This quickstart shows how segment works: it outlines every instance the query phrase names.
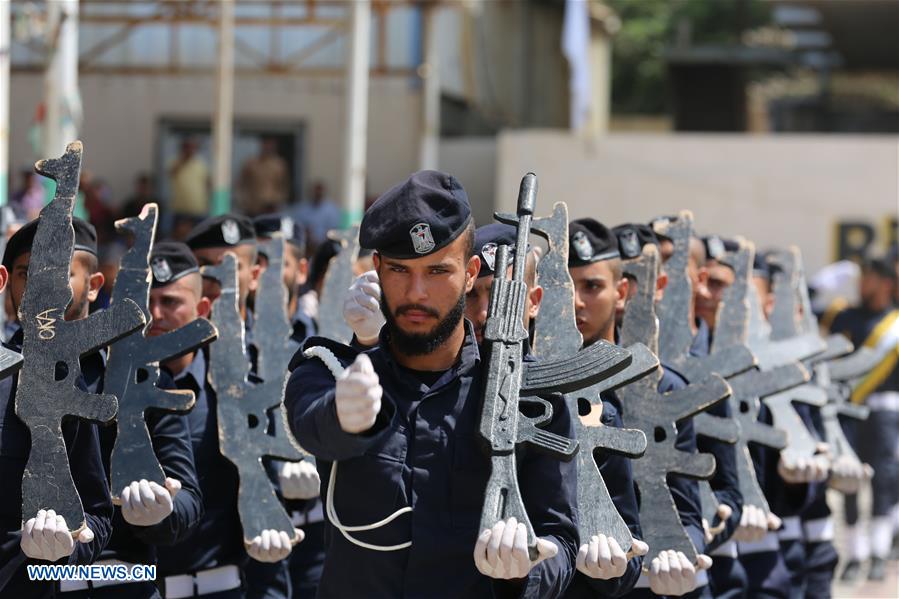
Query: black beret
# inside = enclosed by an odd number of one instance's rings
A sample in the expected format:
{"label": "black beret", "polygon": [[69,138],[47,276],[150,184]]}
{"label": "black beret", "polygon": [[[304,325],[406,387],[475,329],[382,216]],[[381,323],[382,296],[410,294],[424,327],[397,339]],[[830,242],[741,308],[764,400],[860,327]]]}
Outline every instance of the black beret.
{"label": "black beret", "polygon": [[583,218],[572,221],[569,225],[569,252],[568,263],[569,267],[582,266],[601,261],[620,257],[617,238],[606,226],[592,218]]}
{"label": "black beret", "polygon": [[361,247],[374,250],[387,257],[409,259],[420,257],[440,250],[456,239],[471,223],[471,211],[467,195],[459,182],[453,176],[437,171],[427,170],[417,172],[379,197],[366,212],[361,223],[359,239]]}
{"label": "black beret", "polygon": [[620,256],[624,259],[631,259],[639,257],[642,253],[643,247],[648,244],[659,245],[659,240],[651,226],[644,224],[634,223],[620,225],[613,227],[612,231],[617,237]]}
{"label": "black beret", "polygon": [[705,247],[707,259],[712,259],[717,260],[724,256],[727,252],[735,252],[739,250],[739,243],[731,239],[725,239],[715,235],[702,237],[702,241]]}
{"label": "black beret", "polygon": [[172,283],[182,277],[195,272],[199,272],[199,265],[190,248],[182,242],[162,241],[154,244],[150,257],[150,264],[152,275],[152,288],[163,287]]}
{"label": "black beret", "polygon": [[893,281],[897,281],[897,273],[893,263],[886,257],[866,258],[862,266],[863,272],[875,274],[880,277]]}
{"label": "black beret", "polygon": [[[266,239],[270,239],[273,234],[281,232],[284,237],[285,241],[299,248],[305,248],[305,232],[302,226],[291,217],[275,214],[268,214],[258,216],[253,219],[253,224],[257,238]],[[260,247],[260,253],[265,254],[264,250]]]}
{"label": "black beret", "polygon": [[[10,271],[14,262],[20,255],[31,251],[40,216],[21,227],[8,241],[4,252],[2,264]],[[72,222],[75,236],[74,241],[74,250],[89,252],[96,256],[98,252],[97,247],[97,236],[95,228],[89,223],[77,217],[73,217]]]}
{"label": "black beret", "polygon": [[256,233],[252,221],[246,216],[234,214],[226,214],[205,219],[193,228],[185,240],[187,245],[193,250],[205,248],[230,247],[248,243],[256,243]]}
{"label": "black beret", "polygon": [[496,253],[499,246],[504,245],[510,246],[510,260],[514,253],[517,240],[517,231],[515,227],[502,223],[492,223],[475,229],[475,249],[481,261],[478,278],[494,274],[494,268]]}

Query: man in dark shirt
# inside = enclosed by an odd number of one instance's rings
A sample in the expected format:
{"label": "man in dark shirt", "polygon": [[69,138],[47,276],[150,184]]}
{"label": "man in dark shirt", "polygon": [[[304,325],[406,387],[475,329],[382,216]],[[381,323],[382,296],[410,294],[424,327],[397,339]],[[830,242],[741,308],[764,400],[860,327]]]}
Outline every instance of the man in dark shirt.
{"label": "man in dark shirt", "polygon": [[[330,481],[325,499],[330,515],[326,538],[327,550],[319,597],[366,596],[370,597],[501,596],[556,597],[563,593],[573,575],[577,541],[575,464],[520,447],[518,457],[519,487],[537,538],[537,559],[529,560],[525,526],[512,519],[478,530],[491,459],[481,450],[478,435],[484,368],[472,327],[463,320],[465,298],[479,272],[479,259],[473,255],[473,226],[466,193],[452,176],[432,171],[422,171],[384,194],[367,212],[360,230],[361,246],[375,249],[374,262],[382,290],[381,307],[387,321],[376,348],[364,352],[314,337],[306,346],[325,346],[347,368],[339,382],[319,359],[302,360],[291,375],[286,398],[292,429],[299,442],[316,456],[322,479]],[[574,430],[565,403],[556,397],[547,430],[571,438]]]}
{"label": "man in dark shirt", "polygon": [[[110,538],[113,509],[101,456],[96,425],[76,419],[64,420],[62,427],[72,477],[84,508],[86,527],[75,535],[70,534],[67,522],[53,511],[51,506],[23,520],[21,484],[31,445],[29,430],[15,414],[15,392],[18,379],[14,376],[0,380],[0,479],[11,485],[10,492],[3,494],[0,503],[0,517],[5,532],[0,540],[0,595],[14,597],[51,597],[58,585],[50,581],[29,581],[25,565],[52,562],[59,564],[86,565],[97,560]],[[16,272],[18,297],[21,301],[27,279],[27,262],[23,271],[20,257],[27,252],[30,257],[30,243],[22,243],[24,236],[14,243],[12,239],[7,245],[0,268],[0,293],[6,287],[9,269]],[[87,293],[75,288],[75,283],[84,281],[81,276],[73,276],[73,304],[87,306]],[[20,351],[22,334],[21,330],[6,348]],[[81,239],[91,232],[82,220],[75,228],[82,231]],[[84,389],[84,380],[77,383]],[[31,229],[36,231],[36,220]],[[76,243],[76,255],[80,252]]]}
{"label": "man in dark shirt", "polygon": [[870,410],[869,419],[854,424],[856,449],[861,460],[874,468],[872,483],[872,518],[867,536],[857,523],[858,513],[855,496],[847,496],[847,523],[849,527],[850,559],[842,575],[844,579],[851,580],[857,576],[861,563],[871,556],[869,578],[882,581],[891,544],[899,528],[899,458],[896,451],[896,439],[899,434],[899,310],[893,304],[897,286],[896,266],[884,260],[868,260],[863,268],[860,289],[861,305],[844,311],[836,316],[831,327],[832,332],[845,334],[856,347],[866,347],[878,353],[878,364],[861,382],[853,392],[852,402],[867,405]]}
{"label": "man in dark shirt", "polygon": [[[569,226],[569,268],[575,288],[575,316],[586,347],[600,339],[611,341],[615,338],[616,312],[622,312],[629,295],[629,281],[623,274],[622,257],[617,236],[603,224],[591,218],[574,220]],[[709,558],[703,554],[697,564],[692,564],[682,552],[675,552],[662,548],[661,556],[653,559],[645,574],[640,576],[635,589],[627,596],[649,596],[653,593],[660,594],[699,596],[708,590],[706,569],[712,564]],[[695,481],[681,476],[669,477],[669,486],[682,522],[698,553],[702,554],[704,549],[704,535],[701,520],[698,486]],[[677,448],[692,453],[696,451],[696,438],[691,419],[677,423],[678,433]],[[687,386],[685,381],[668,368],[663,368],[664,373],[657,391],[664,393]],[[616,393],[607,393],[609,402],[620,412],[621,404]],[[657,300],[664,283],[660,283]],[[667,569],[661,569],[663,558]]]}

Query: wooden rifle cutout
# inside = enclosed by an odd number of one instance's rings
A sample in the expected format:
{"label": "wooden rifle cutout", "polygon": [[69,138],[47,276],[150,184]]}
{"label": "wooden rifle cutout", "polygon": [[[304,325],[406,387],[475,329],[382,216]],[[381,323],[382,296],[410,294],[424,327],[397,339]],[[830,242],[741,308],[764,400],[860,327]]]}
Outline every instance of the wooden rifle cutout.
{"label": "wooden rifle cutout", "polygon": [[82,378],[79,360],[82,355],[94,352],[145,324],[143,311],[130,299],[80,320],[65,321],[65,313],[73,298],[70,282],[70,266],[74,250],[74,230],[72,224],[72,213],[78,188],[83,149],[80,140],[69,144],[63,157],[41,160],[34,165],[36,172],[57,181],[56,193],[52,201],[42,209],[31,251],[27,283],[18,316],[24,333],[22,352],[24,360],[17,386],[15,403],[16,413],[31,432],[31,449],[22,480],[22,524],[43,509],[53,509],[64,518],[74,537],[86,526],[83,507],[72,478],[62,428],[62,418],[72,416],[94,422],[107,422],[114,418],[117,408],[116,396],[108,393],[92,395],[76,386]]}
{"label": "wooden rifle cutout", "polygon": [[[649,351],[648,364],[644,353],[639,361],[630,347],[634,360],[630,366],[611,378],[566,396],[566,403],[571,414],[580,450],[577,455],[578,463],[578,477],[579,535],[581,544],[588,543],[592,536],[601,533],[614,539],[626,553],[634,543],[631,532],[614,505],[595,459],[594,450],[610,451],[632,458],[640,457],[646,449],[646,438],[642,431],[603,426],[601,419],[603,405],[600,394],[614,378],[622,378],[626,383],[656,369],[658,361]],[[543,291],[541,310],[534,327],[535,336],[534,355],[541,359],[558,360],[578,354],[583,339],[577,328],[574,310],[574,286],[568,270],[568,213],[566,204],[557,202],[551,216],[532,219],[532,231],[548,241],[548,251],[537,264],[537,280]]]}
{"label": "wooden rifle cutout", "polygon": [[114,284],[110,306],[129,298],[140,306],[148,323],[145,328],[123,338],[111,345],[104,377],[104,391],[118,397],[117,432],[110,458],[111,493],[114,503],[120,504],[122,490],[133,481],[144,479],[164,486],[165,475],[155,454],[145,418],[147,409],[182,413],[194,408],[195,395],[191,390],[161,389],[157,387],[160,374],[160,363],[193,352],[214,340],[217,334],[214,326],[205,318],[198,318],[184,326],[159,336],[148,337],[151,317],[149,306],[151,279],[150,253],[154,242],[158,215],[156,204],[151,203],[144,206],[140,216],[117,221],[116,228],[121,232],[131,232],[134,244],[123,257]]}
{"label": "wooden rifle cutout", "polygon": [[[683,526],[667,482],[668,474],[676,474],[698,479],[711,477],[715,467],[714,457],[707,454],[691,454],[676,449],[677,422],[690,417],[725,399],[731,393],[727,383],[719,375],[711,375],[682,389],[662,394],[657,391],[663,373],[660,367],[655,372],[619,389],[617,393],[621,401],[623,421],[626,427],[642,430],[647,437],[647,450],[642,458],[634,461],[634,478],[640,492],[640,518],[645,540],[650,546],[647,563],[664,550],[682,551],[694,564],[697,559],[697,552]],[[646,245],[640,258],[625,265],[625,271],[637,280],[637,293],[628,300],[620,336],[621,343],[626,346],[639,342],[643,343],[651,350],[658,350],[658,325],[654,304],[659,255],[656,246]]]}
{"label": "wooden rifle cutout", "polygon": [[339,243],[341,248],[336,256],[331,259],[324,277],[319,305],[318,322],[318,335],[347,344],[352,340],[353,332],[343,316],[343,302],[347,292],[354,279],[354,265],[359,254],[358,225],[345,230],[330,230],[327,237]]}
{"label": "wooden rifle cutout", "polygon": [[[294,461],[302,459],[304,452],[294,444],[287,430],[283,405],[285,381],[277,376],[254,384],[249,380],[250,364],[245,345],[245,326],[239,311],[236,255],[228,251],[218,265],[203,267],[203,275],[218,280],[221,286],[221,294],[213,306],[212,321],[219,332],[219,340],[210,347],[209,379],[217,397],[217,412],[220,450],[223,455],[237,467],[239,475],[238,508],[246,545],[268,528],[285,532],[295,544],[299,539],[289,517],[277,496],[263,464],[263,457]],[[280,257],[269,253],[269,266],[261,275],[256,301],[266,305],[265,292],[285,293],[280,271],[272,265]],[[265,364],[266,333],[260,332],[260,363]],[[285,311],[286,300],[281,300],[280,311]],[[260,374],[269,374],[267,366],[260,369]],[[268,325],[260,324],[262,331],[268,330]],[[266,317],[262,312],[258,315],[264,322]]]}

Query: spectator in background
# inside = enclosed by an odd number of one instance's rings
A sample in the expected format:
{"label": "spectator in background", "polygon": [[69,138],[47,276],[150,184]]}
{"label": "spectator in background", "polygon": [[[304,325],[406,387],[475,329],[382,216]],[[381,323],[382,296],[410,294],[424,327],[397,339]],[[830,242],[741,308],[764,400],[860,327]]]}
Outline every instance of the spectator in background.
{"label": "spectator in background", "polygon": [[171,209],[174,214],[174,219],[172,235],[175,239],[183,239],[193,227],[197,223],[205,217],[208,211],[209,197],[211,186],[208,169],[204,161],[197,153],[198,148],[195,140],[191,138],[186,138],[182,141],[179,156],[173,161],[168,170],[171,193]]}
{"label": "spectator in background", "polygon": [[307,238],[312,248],[316,247],[326,240],[328,231],[339,227],[341,218],[340,209],[334,202],[327,198],[326,187],[322,181],[316,181],[312,186],[310,197],[305,200],[295,207],[292,215],[295,221],[303,223],[307,226]]}
{"label": "spectator in background", "polygon": [[141,173],[135,178],[133,194],[127,199],[122,211],[122,218],[139,216],[144,205],[148,203],[159,203],[154,193],[151,176],[147,173]]}
{"label": "spectator in background", "polygon": [[21,173],[22,179],[22,184],[20,188],[10,196],[10,204],[17,219],[22,220],[26,222],[32,220],[38,216],[44,204],[45,198],[45,191],[36,173],[31,169],[22,169]]}
{"label": "spectator in background", "polygon": [[80,190],[84,198],[83,205],[86,215],[81,217],[90,222],[96,229],[98,243],[102,244],[115,237],[114,221],[116,217],[109,205],[109,189],[101,179],[95,178],[90,171],[82,170],[80,184]]}
{"label": "spectator in background", "polygon": [[285,207],[289,194],[289,172],[287,161],[277,153],[277,142],[274,138],[266,137],[261,139],[259,155],[249,159],[243,164],[238,183],[238,191],[241,208],[245,214],[254,217],[259,215],[280,212]]}

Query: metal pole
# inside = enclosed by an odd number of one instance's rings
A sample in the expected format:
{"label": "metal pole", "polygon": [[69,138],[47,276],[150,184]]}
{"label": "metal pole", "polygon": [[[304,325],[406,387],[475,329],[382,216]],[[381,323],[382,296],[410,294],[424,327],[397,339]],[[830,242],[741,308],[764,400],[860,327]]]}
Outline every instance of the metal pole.
{"label": "metal pole", "polygon": [[233,80],[234,44],[234,7],[233,0],[220,0],[218,64],[216,86],[215,110],[213,126],[213,190],[211,210],[213,214],[224,214],[231,210],[231,174],[234,84]]}
{"label": "metal pole", "polygon": [[438,56],[436,36],[436,21],[437,11],[433,6],[422,7],[424,20],[422,45],[424,50],[423,62],[419,68],[419,75],[422,80],[422,111],[421,134],[419,154],[419,169],[434,169],[438,168],[440,121],[440,90]]}
{"label": "metal pole", "polygon": [[78,30],[79,8],[78,0],[59,0],[47,3],[49,36],[49,53],[44,83],[45,87],[44,103],[45,111],[44,132],[42,153],[43,157],[55,157],[63,154],[68,143],[77,139],[81,115],[80,95],[78,89]]}
{"label": "metal pole", "polygon": [[346,74],[346,124],[345,129],[341,203],[342,211],[342,226],[349,226],[360,221],[363,212],[366,175],[366,159],[370,28],[371,22],[371,11],[370,0],[357,0],[350,3],[349,58]]}
{"label": "metal pole", "polygon": [[10,57],[11,43],[10,2],[6,0],[0,0],[0,207],[8,202],[9,145],[9,112],[10,90]]}

